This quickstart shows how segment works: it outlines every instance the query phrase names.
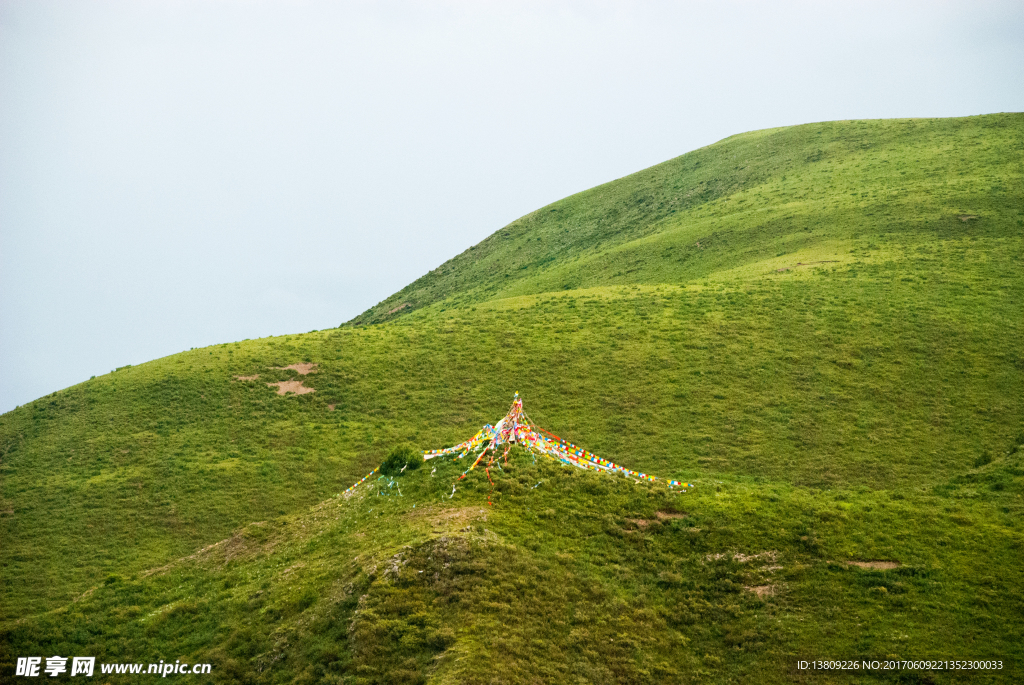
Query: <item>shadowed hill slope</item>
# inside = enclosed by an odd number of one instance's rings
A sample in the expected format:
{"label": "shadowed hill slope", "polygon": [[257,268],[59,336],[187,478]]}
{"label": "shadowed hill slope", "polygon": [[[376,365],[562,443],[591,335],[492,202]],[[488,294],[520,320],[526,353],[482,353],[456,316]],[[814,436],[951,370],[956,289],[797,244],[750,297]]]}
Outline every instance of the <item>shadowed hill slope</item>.
{"label": "shadowed hill slope", "polygon": [[[935,120],[835,122],[744,134],[546,207],[514,223],[339,329],[213,346],[119,370],[35,401],[0,418],[0,674],[24,654],[105,654],[111,661],[171,657],[219,664],[214,680],[266,682],[488,682],[499,672],[509,683],[577,678],[597,682],[778,681],[791,677],[795,655],[857,657],[1018,655],[1023,638],[1019,551],[1024,545],[1024,337],[1024,115]],[[453,444],[503,415],[516,390],[538,424],[636,470],[698,483],[689,496],[547,466],[520,453],[497,477],[495,508],[482,519],[488,488],[479,478],[449,499],[455,463],[401,477],[401,495],[365,487],[354,499],[335,498],[401,442],[425,449]],[[278,382],[300,383],[313,393],[277,395]],[[849,561],[900,563],[891,570],[851,567]],[[286,368],[299,362],[318,365],[309,374]]]}

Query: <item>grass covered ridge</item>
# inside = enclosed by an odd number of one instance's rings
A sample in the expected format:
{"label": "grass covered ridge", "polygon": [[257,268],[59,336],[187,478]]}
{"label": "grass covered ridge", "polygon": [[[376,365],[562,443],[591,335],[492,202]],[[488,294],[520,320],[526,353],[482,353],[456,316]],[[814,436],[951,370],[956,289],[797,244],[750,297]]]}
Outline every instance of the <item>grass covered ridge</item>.
{"label": "grass covered ridge", "polygon": [[354,323],[371,323],[406,316],[420,306],[442,301],[459,304],[523,293],[536,293],[613,284],[651,284],[687,282],[746,267],[753,276],[803,260],[827,259],[852,248],[851,239],[884,234],[886,249],[899,248],[905,239],[964,235],[960,224],[997,216],[1012,223],[1020,215],[1021,151],[1020,115],[1009,114],[957,119],[880,120],[828,122],[740,134],[627,177],[572,196],[523,217],[424,276],[355,319]]}
{"label": "grass covered ridge", "polygon": [[[562,201],[519,220],[340,329],[197,349],[100,377],[0,416],[0,670],[24,654],[107,654],[110,661],[166,658],[215,662],[214,679],[264,682],[481,682],[581,681],[595,682],[780,681],[791,677],[795,657],[1003,657],[1019,666],[1022,635],[1021,571],[1024,444],[1023,115],[946,120],[835,122],[744,134]],[[446,500],[456,464],[401,475],[402,495],[333,498],[403,442],[427,449],[455,443],[503,415],[515,390],[536,422],[620,464],[699,485],[689,496],[550,466],[520,454],[499,474],[496,507],[486,512],[485,477]],[[315,393],[280,396],[266,383],[299,379]],[[847,561],[900,561],[892,570],[862,569]],[[319,364],[311,375],[279,368],[298,362]],[[963,680],[935,673],[937,683]]]}

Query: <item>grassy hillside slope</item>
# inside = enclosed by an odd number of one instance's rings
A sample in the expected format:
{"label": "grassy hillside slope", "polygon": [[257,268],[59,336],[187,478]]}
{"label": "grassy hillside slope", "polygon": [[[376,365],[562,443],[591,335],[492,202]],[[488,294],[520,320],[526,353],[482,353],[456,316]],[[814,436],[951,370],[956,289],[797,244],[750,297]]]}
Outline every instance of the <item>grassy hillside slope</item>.
{"label": "grassy hillside slope", "polygon": [[[742,134],[525,216],[339,329],[193,350],[91,380],[0,416],[0,554],[1,670],[18,654],[96,651],[115,659],[209,658],[219,679],[460,682],[558,680],[661,682],[707,676],[775,681],[790,677],[794,656],[943,656],[1022,655],[1021,576],[1024,416],[1024,242],[1024,115],[995,115],[949,120],[837,122]],[[403,475],[403,496],[332,499],[402,441],[424,448],[449,445],[502,416],[517,389],[536,422],[603,455],[643,471],[698,482],[689,496],[519,460],[498,478],[501,496],[483,523],[486,490],[478,482],[443,501],[451,473]],[[265,383],[300,379],[316,393],[279,397]],[[900,561],[889,572],[851,567],[857,561]],[[298,361],[319,364],[309,376],[278,368]],[[405,564],[391,574],[380,570],[398,554]]]}
{"label": "grassy hillside slope", "polygon": [[[740,134],[614,182],[574,195],[523,217],[429,273],[353,320],[361,324],[393,319],[425,305],[446,299],[457,302],[603,285],[678,283],[704,278],[720,271],[757,264],[759,274],[778,256],[830,254],[850,247],[845,241],[880,233],[890,249],[929,235],[964,237],[963,227],[955,224],[958,216],[1001,215],[1010,220],[1019,212],[1021,142],[1018,115],[996,115],[966,119],[853,121],[829,122]],[[784,258],[777,266],[789,266],[794,260]]]}
{"label": "grassy hillside slope", "polygon": [[[517,453],[496,477],[495,507],[487,508],[488,485],[482,477],[468,481],[451,501],[446,496],[464,464],[444,463],[401,476],[396,487],[364,488],[351,498],[333,498],[304,513],[256,523],[175,563],[133,577],[110,576],[88,596],[60,611],[9,627],[5,636],[11,654],[91,654],[101,662],[156,663],[161,659],[214,664],[213,682],[440,683],[590,682],[599,683],[861,681],[860,673],[801,679],[796,658],[945,658],[953,654],[1004,660],[998,674],[939,673],[934,681],[915,673],[875,673],[881,682],[1016,682],[1020,674],[1019,538],[1002,531],[987,509],[1014,500],[1004,492],[977,502],[977,489],[999,481],[983,477],[967,482],[924,493],[845,490],[821,491],[749,480],[707,481],[688,494],[563,468]],[[888,571],[847,565],[848,554],[860,559],[900,559],[904,565]],[[1004,463],[1021,474],[1020,451]]]}

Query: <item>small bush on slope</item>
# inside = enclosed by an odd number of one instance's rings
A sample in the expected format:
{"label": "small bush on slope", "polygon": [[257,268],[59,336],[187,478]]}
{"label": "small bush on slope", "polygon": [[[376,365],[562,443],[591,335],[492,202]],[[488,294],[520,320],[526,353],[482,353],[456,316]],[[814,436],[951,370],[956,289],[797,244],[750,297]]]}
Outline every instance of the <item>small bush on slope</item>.
{"label": "small bush on slope", "polygon": [[398,445],[390,451],[380,467],[380,473],[384,475],[391,476],[397,475],[407,469],[415,470],[421,466],[423,462],[421,454],[408,445]]}

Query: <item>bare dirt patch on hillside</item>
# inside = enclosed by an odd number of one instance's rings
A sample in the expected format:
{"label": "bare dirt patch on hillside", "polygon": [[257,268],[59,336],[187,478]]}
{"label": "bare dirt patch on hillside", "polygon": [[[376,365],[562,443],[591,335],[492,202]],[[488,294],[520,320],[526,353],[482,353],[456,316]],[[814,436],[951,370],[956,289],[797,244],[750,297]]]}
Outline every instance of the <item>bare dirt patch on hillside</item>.
{"label": "bare dirt patch on hillside", "polygon": [[259,374],[255,374],[250,376],[235,376],[234,378],[239,381],[251,381],[259,379]]}
{"label": "bare dirt patch on hillside", "polygon": [[895,561],[846,561],[848,565],[854,566],[865,569],[876,570],[891,570],[900,567],[902,563]]}
{"label": "bare dirt patch on hillside", "polygon": [[277,395],[285,395],[288,393],[293,393],[300,395],[315,392],[315,389],[304,386],[302,381],[281,381],[279,382],[266,384],[271,387],[277,386]]}
{"label": "bare dirt patch on hillside", "polygon": [[318,364],[314,363],[296,363],[287,366],[279,367],[269,367],[273,369],[284,370],[293,370],[302,375],[307,375],[317,371]]}
{"label": "bare dirt patch on hillside", "polygon": [[386,312],[386,316],[396,313],[404,309],[412,306],[411,303],[404,303]]}
{"label": "bare dirt patch on hillside", "polygon": [[686,513],[671,511],[656,511],[654,519],[632,518],[627,518],[626,520],[640,528],[644,528],[656,520],[659,521],[666,521],[676,519],[686,518],[688,516]]}

